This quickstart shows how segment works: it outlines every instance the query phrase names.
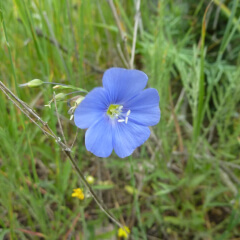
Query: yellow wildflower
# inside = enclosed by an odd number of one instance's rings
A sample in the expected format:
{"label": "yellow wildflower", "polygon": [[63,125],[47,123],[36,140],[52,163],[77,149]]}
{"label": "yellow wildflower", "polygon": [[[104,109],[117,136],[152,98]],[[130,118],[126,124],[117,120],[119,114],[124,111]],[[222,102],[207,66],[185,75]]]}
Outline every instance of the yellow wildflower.
{"label": "yellow wildflower", "polygon": [[123,227],[125,228],[119,228],[118,231],[118,237],[126,238],[127,239],[130,232],[130,229],[126,226]]}
{"label": "yellow wildflower", "polygon": [[78,188],[77,189],[73,189],[72,197],[76,197],[80,199],[81,200],[85,199],[84,198],[84,194],[82,190],[83,189]]}

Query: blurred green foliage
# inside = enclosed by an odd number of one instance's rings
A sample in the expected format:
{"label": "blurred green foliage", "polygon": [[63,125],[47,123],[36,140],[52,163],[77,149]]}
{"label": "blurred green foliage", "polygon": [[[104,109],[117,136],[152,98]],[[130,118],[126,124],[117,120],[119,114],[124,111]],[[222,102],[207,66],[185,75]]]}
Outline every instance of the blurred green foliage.
{"label": "blurred green foliage", "polygon": [[[153,0],[149,1],[141,0],[141,13],[136,45],[135,68],[142,70],[149,76],[148,86],[158,89],[160,96],[161,122],[153,128],[151,137],[143,146],[136,150],[130,159],[120,159],[114,154],[107,159],[100,159],[87,152],[84,145],[84,131],[79,131],[73,150],[76,160],[84,174],[94,176],[95,180],[93,187],[98,195],[117,218],[131,229],[131,239],[240,239],[240,197],[239,193],[240,181],[240,17],[240,5],[238,0],[221,1],[213,0],[207,12],[208,1]],[[131,54],[135,16],[135,1],[114,0],[122,31],[126,36],[126,43],[125,47],[108,1],[88,0],[6,0],[0,2],[0,60],[0,79],[14,92],[36,110],[55,132],[60,132],[54,108],[43,107],[52,99],[53,91],[52,86],[44,85],[38,88],[19,88],[18,85],[34,79],[40,79],[46,82],[58,82],[89,90],[100,85],[103,71],[112,66],[125,67],[120,54]],[[0,91],[0,239],[117,239],[117,228],[104,214],[90,197],[82,201],[71,198],[72,189],[79,187],[83,187],[71,165],[54,141],[50,140],[11,104]],[[69,119],[67,102],[60,102],[58,106],[65,135],[69,144],[73,143],[77,129]],[[57,92],[70,93],[69,89],[54,90]]]}

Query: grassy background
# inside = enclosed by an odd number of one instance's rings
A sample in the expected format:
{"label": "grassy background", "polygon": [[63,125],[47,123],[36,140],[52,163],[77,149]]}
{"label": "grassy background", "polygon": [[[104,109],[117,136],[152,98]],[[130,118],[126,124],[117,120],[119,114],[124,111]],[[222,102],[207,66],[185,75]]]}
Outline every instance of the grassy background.
{"label": "grassy background", "polygon": [[[151,138],[129,158],[120,159],[114,154],[107,159],[99,159],[86,151],[84,143],[84,131],[80,131],[73,149],[77,163],[86,176],[91,175],[95,177],[94,189],[99,197],[117,218],[131,229],[131,239],[236,239],[240,239],[240,197],[239,193],[240,181],[240,48],[240,4],[238,0],[213,1],[206,15],[205,22],[203,18],[209,1],[141,0],[141,19],[136,45],[135,68],[142,70],[149,76],[148,86],[156,88],[160,93],[161,122],[153,128]],[[18,88],[18,84],[37,78],[50,82],[58,82],[75,85],[89,90],[100,85],[103,71],[112,66],[125,67],[118,50],[120,46],[124,53],[124,46],[108,1],[46,0],[0,0],[0,46],[0,80],[10,87],[20,98],[30,104],[50,126],[55,132],[60,133],[54,108],[43,107],[52,97],[53,91],[50,85],[38,88]],[[72,188],[83,187],[71,165],[54,141],[45,136],[0,93],[0,239],[117,239],[117,228],[97,206],[90,196],[82,201],[71,198]],[[114,0],[122,30],[127,36],[127,52],[131,52],[134,25],[135,1]],[[58,107],[67,141],[71,146],[77,129],[69,119],[67,112],[69,108],[65,102],[59,102]],[[54,44],[54,38],[60,45]]]}

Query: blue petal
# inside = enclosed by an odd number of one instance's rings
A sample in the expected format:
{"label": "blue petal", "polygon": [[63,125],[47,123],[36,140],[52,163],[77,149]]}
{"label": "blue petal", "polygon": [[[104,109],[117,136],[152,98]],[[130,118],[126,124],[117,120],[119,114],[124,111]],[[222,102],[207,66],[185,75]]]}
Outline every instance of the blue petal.
{"label": "blue petal", "polygon": [[106,116],[94,124],[86,131],[85,138],[85,142],[87,150],[91,152],[95,155],[99,157],[108,157],[111,153],[113,149],[112,136],[112,125],[110,122],[109,118]]}
{"label": "blue petal", "polygon": [[131,112],[129,116],[129,121],[131,121],[141,125],[147,126],[151,126],[155,125],[159,122],[160,118],[159,100],[159,96],[157,90],[152,88],[150,88],[143,91],[124,105],[124,108],[128,110],[130,109]]}
{"label": "blue petal", "polygon": [[104,73],[103,78],[103,84],[104,88],[108,91],[112,103],[123,104],[127,100],[133,97],[145,88],[148,79],[147,75],[143,72],[138,70],[129,70],[121,68],[110,68]]}
{"label": "blue petal", "polygon": [[123,158],[128,156],[131,155],[134,150],[141,145],[148,139],[150,135],[150,131],[148,127],[142,126],[129,121],[127,124],[123,123],[118,123],[114,126],[113,127],[113,146],[116,153],[119,157]]}
{"label": "blue petal", "polygon": [[109,98],[108,94],[105,89],[99,87],[94,89],[84,98],[84,99],[76,109],[74,113],[74,117],[75,125],[80,128],[83,129],[90,127],[91,125],[100,119],[104,116],[109,104]]}

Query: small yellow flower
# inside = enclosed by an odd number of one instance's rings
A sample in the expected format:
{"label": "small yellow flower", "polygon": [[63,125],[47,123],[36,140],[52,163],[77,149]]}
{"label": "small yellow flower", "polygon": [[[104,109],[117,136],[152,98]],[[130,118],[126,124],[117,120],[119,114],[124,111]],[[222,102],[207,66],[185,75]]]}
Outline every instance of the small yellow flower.
{"label": "small yellow flower", "polygon": [[125,228],[119,228],[118,231],[118,237],[126,238],[127,239],[130,232],[130,229],[126,226],[123,227]]}
{"label": "small yellow flower", "polygon": [[74,189],[72,195],[72,197],[76,197],[80,199],[80,200],[84,200],[84,194],[82,190],[83,189],[78,188],[76,189]]}

